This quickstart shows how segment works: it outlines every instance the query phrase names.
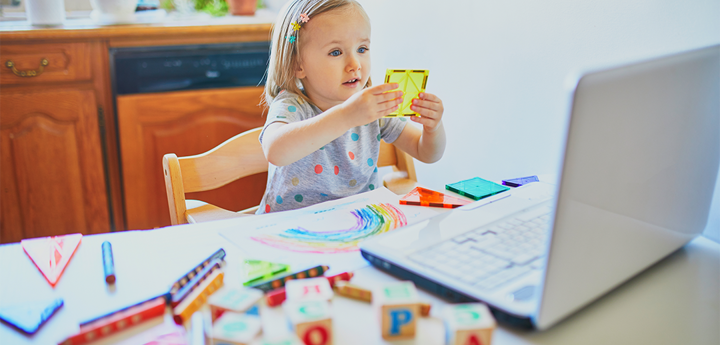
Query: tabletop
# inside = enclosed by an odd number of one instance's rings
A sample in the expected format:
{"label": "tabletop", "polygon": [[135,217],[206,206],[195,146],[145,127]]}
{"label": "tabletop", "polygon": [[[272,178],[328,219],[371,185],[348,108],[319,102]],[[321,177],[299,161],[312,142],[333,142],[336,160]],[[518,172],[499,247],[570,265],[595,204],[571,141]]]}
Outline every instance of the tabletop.
{"label": "tabletop", "polygon": [[[167,291],[170,284],[219,247],[226,250],[225,284],[239,284],[238,270],[244,258],[242,251],[219,233],[228,229],[242,230],[245,223],[267,221],[267,216],[241,218],[143,231],[129,231],[83,237],[81,244],[55,288],[50,287],[18,243],[0,246],[0,307],[50,297],[63,297],[65,304],[34,336],[28,337],[0,322],[0,339],[3,344],[56,344],[78,330],[78,323]],[[720,342],[720,244],[703,237],[698,237],[687,245],[549,330],[541,332],[513,329],[501,324],[495,332],[492,344],[716,344]],[[379,322],[369,304],[335,295],[333,299],[333,324],[335,344],[388,344],[380,337]],[[440,298],[420,290],[421,299],[432,304],[430,316],[419,320],[415,340],[391,342],[399,344],[444,344],[444,326],[439,313],[447,303]],[[397,279],[369,266],[356,269],[352,284],[369,287]],[[101,242],[112,241],[117,280],[114,287],[108,287],[104,280],[101,256]],[[261,312],[265,332],[279,332],[285,329],[282,309],[263,306]],[[109,344],[125,340],[152,324],[131,329],[96,343]]]}

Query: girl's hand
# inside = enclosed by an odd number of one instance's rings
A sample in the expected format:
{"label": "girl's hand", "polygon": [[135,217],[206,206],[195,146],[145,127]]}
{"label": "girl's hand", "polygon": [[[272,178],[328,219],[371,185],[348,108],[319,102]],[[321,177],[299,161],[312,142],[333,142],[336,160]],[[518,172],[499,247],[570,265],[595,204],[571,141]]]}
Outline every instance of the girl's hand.
{"label": "girl's hand", "polygon": [[438,129],[444,110],[443,104],[441,99],[435,95],[423,92],[418,95],[420,99],[413,99],[412,102],[411,109],[420,115],[422,117],[412,116],[410,117],[412,121],[422,124],[425,131],[431,133]]}
{"label": "girl's hand", "polygon": [[348,115],[348,120],[351,128],[369,123],[389,114],[398,109],[398,107],[402,102],[403,91],[392,91],[400,86],[396,83],[389,83],[374,86],[363,90],[355,94],[340,105]]}

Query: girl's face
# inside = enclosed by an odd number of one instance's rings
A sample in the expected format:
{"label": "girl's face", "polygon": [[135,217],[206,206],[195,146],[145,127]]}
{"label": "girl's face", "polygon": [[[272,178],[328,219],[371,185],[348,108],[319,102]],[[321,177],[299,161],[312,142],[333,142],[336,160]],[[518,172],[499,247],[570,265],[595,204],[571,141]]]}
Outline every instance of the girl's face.
{"label": "girl's face", "polygon": [[295,74],[297,78],[301,79],[307,96],[323,111],[342,103],[354,94],[361,91],[369,78],[371,71],[369,45],[370,47],[370,24],[366,18],[355,5],[349,5],[336,10],[326,12],[311,18],[309,22],[305,23],[300,32],[302,43],[300,54],[299,66]]}

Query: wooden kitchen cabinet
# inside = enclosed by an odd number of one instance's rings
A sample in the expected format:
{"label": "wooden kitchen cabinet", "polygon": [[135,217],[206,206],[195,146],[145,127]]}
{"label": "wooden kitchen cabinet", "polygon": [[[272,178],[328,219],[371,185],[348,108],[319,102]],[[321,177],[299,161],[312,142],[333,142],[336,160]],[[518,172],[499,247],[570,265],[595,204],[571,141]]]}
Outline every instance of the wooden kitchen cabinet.
{"label": "wooden kitchen cabinet", "polygon": [[[170,224],[161,164],[162,155],[172,152],[184,156],[206,151],[236,134],[264,123],[259,104],[262,88],[254,87],[114,96],[109,50],[120,47],[124,48],[226,44],[269,41],[274,14],[266,17],[228,17],[218,21],[192,20],[142,25],[94,26],[83,20],[67,20],[61,27],[35,27],[25,23],[0,22],[0,179],[0,243],[16,242],[26,238],[74,233],[88,234],[131,229],[148,229]],[[214,191],[187,195],[230,209],[244,209],[258,204],[266,183],[266,174],[258,174]]]}
{"label": "wooden kitchen cabinet", "polygon": [[108,204],[97,115],[98,108],[93,89],[85,87],[3,89],[0,95],[0,168],[1,208],[0,219],[0,242],[5,243],[19,241],[26,238],[58,235],[77,232],[85,234],[107,232],[109,227]]}
{"label": "wooden kitchen cabinet", "polygon": [[[117,109],[120,134],[125,197],[126,222],[129,229],[145,229],[170,225],[169,207],[167,203],[162,165],[162,157],[167,153],[174,153],[180,156],[194,155],[207,151],[237,134],[264,124],[262,108],[258,106],[263,89],[259,87],[201,90],[117,96]],[[212,191],[188,194],[187,198],[205,201],[230,210],[237,211],[258,205],[265,190],[267,172],[238,180],[228,185]]]}

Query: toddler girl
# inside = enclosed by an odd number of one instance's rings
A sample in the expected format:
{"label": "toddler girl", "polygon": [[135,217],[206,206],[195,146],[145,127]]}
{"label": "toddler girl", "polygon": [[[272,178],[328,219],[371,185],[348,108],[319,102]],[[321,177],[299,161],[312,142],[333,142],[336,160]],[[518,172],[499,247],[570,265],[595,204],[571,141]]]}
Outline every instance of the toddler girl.
{"label": "toddler girl", "polygon": [[257,214],[294,209],[375,189],[380,186],[376,163],[378,159],[381,139],[396,146],[422,162],[431,163],[441,159],[445,145],[445,134],[441,119],[443,112],[442,102],[436,95],[421,93],[410,108],[422,116],[410,118],[424,126],[422,130],[414,126],[406,126],[406,118],[381,118],[396,110],[402,102],[402,93],[396,84],[371,85],[370,42],[370,24],[366,13],[355,0],[292,0],[282,10],[273,29],[271,53],[265,90],[265,97],[270,109],[260,139],[266,158],[270,162],[266,190]]}

